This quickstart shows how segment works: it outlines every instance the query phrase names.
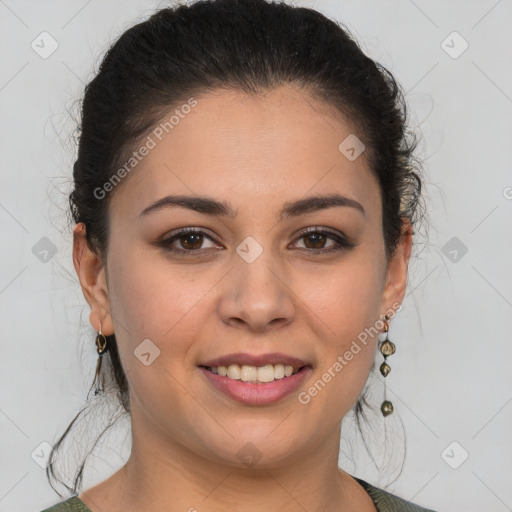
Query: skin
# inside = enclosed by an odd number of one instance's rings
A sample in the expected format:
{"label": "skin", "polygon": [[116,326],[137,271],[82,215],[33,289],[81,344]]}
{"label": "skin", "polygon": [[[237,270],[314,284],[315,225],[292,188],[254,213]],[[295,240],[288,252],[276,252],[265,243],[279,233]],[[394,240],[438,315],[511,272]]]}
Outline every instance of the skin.
{"label": "skin", "polygon": [[[375,357],[377,335],[306,405],[300,404],[295,393],[272,405],[254,406],[235,402],[211,386],[196,365],[211,358],[235,352],[281,352],[302,358],[313,366],[313,371],[298,391],[307,390],[350,346],[354,339],[404,299],[412,238],[411,224],[405,219],[398,249],[388,263],[384,250],[380,189],[362,156],[351,162],[337,148],[349,134],[358,132],[340,115],[292,86],[283,86],[259,97],[224,89],[196,97],[198,104],[138,165],[136,170],[115,189],[111,199],[109,249],[104,263],[87,246],[82,224],[74,230],[74,264],[90,309],[90,325],[108,335],[115,333],[130,388],[132,419],[132,453],[126,465],[104,482],[78,495],[93,512],[132,511],[245,511],[376,511],[375,505],[361,486],[338,466],[341,421],[362,393]],[[231,203],[238,213],[233,217],[218,217],[174,207],[139,216],[144,208],[168,194],[203,195]],[[334,207],[280,220],[279,213],[285,202],[335,192],[361,202],[366,214],[350,207]],[[338,245],[329,237],[322,243],[300,235],[309,227],[327,228],[345,236],[356,246],[325,254],[317,251]],[[184,236],[165,249],[157,241],[186,227],[198,228],[212,237],[198,242]],[[235,249],[249,235],[264,249],[261,255],[250,264],[240,257]],[[133,354],[139,343],[148,338],[160,349],[160,355],[147,367]],[[236,454],[247,443],[253,443],[262,458],[250,468]],[[198,251],[199,256],[173,254],[168,247]]]}

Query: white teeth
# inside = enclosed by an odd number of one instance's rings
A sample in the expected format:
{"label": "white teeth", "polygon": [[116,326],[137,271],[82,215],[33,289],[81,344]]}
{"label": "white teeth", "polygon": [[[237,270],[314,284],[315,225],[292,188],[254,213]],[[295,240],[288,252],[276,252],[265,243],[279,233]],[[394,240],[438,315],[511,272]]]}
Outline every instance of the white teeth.
{"label": "white teeth", "polygon": [[273,365],[267,365],[262,367],[258,367],[257,372],[257,380],[260,382],[272,382],[275,378],[275,371]]}
{"label": "white teeth", "polygon": [[277,379],[288,377],[298,372],[298,368],[294,370],[293,366],[280,364],[272,365],[267,365],[260,367],[245,365],[240,366],[236,364],[232,364],[227,367],[223,366],[209,368],[212,372],[221,376],[226,376],[235,380],[241,380],[244,382],[272,382]]}
{"label": "white teeth", "polygon": [[241,373],[239,365],[233,364],[227,368],[227,376],[232,379],[239,380],[241,377],[240,373]]}
{"label": "white teeth", "polygon": [[245,382],[254,381],[258,379],[258,368],[257,368],[253,366],[243,365],[240,370],[240,379]]}
{"label": "white teeth", "polygon": [[274,366],[274,378],[277,379],[281,379],[285,377],[284,365],[280,364]]}

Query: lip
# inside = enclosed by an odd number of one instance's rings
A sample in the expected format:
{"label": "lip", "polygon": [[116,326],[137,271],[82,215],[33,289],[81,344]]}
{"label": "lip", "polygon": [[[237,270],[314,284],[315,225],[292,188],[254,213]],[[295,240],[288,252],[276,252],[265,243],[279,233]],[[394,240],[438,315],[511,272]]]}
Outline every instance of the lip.
{"label": "lip", "polygon": [[[228,377],[215,374],[206,368],[200,366],[199,368],[203,374],[207,379],[215,388],[234,400],[245,404],[254,405],[264,405],[277,402],[294,392],[304,381],[308,376],[312,370],[311,366],[305,366],[300,371],[293,375],[266,383],[256,383],[244,382],[240,380],[235,380]],[[223,366],[221,364],[212,366]]]}
{"label": "lip", "polygon": [[305,366],[312,366],[311,364],[296,357],[280,353],[270,353],[257,355],[246,353],[233,353],[203,362],[198,366],[206,366],[210,367],[227,366],[231,364],[246,365],[260,367],[270,364],[275,365],[277,364],[290,365],[295,368],[299,368]]}

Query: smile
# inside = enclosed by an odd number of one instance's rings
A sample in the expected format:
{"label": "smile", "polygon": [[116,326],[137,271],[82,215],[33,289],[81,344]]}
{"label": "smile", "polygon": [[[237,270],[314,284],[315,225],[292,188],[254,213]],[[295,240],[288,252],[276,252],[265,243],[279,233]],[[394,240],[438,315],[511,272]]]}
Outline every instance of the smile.
{"label": "smile", "polygon": [[258,367],[249,365],[244,365],[232,364],[228,366],[206,367],[209,371],[215,374],[235,380],[240,380],[244,382],[253,382],[266,383],[285,378],[298,373],[302,367],[294,367],[291,365],[280,364],[272,365],[270,364]]}
{"label": "smile", "polygon": [[202,373],[213,390],[221,393],[238,402],[250,405],[264,405],[278,402],[298,389],[313,369],[309,366],[303,366],[297,369],[290,365],[266,365],[262,367],[232,364],[228,366],[210,367],[198,366]]}

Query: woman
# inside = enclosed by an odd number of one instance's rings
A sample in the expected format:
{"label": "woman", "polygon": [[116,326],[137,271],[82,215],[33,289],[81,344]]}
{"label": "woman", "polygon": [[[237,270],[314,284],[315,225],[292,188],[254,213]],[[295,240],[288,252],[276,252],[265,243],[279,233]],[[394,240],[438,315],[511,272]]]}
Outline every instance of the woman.
{"label": "woman", "polygon": [[[404,299],[414,225],[419,217],[421,178],[413,163],[414,143],[406,129],[406,112],[400,89],[389,72],[366,56],[345,30],[315,11],[261,0],[211,0],[162,10],[124,33],[105,56],[97,76],[87,85],[83,101],[81,131],[70,203],[75,225],[73,260],[97,335],[97,393],[105,392],[109,375],[132,424],[132,450],[128,462],[105,482],[77,494],[83,464],[75,479],[72,498],[46,510],[51,511],[318,511],[425,511],[338,468],[341,421],[350,410],[362,408],[361,394],[376,359],[385,378],[396,346],[388,339],[389,324]],[[394,411],[392,402],[382,400],[383,421]],[[53,452],[48,474],[53,472]]]}

